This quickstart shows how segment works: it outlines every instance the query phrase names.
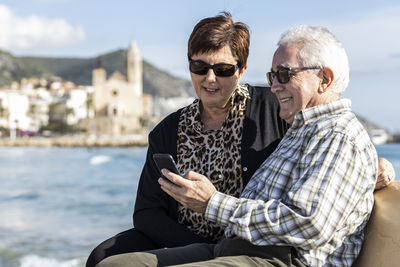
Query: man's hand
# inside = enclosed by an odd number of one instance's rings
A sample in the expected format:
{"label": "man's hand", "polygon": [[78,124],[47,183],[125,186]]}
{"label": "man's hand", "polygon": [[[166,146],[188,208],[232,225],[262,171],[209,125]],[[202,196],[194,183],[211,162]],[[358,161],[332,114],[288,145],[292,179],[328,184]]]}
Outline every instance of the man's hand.
{"label": "man's hand", "polygon": [[375,188],[375,190],[380,189],[387,186],[389,184],[395,179],[395,173],[394,169],[392,165],[387,159],[383,158],[379,158],[378,161],[378,176]]}
{"label": "man's hand", "polygon": [[184,206],[190,209],[200,213],[204,213],[207,207],[208,202],[211,197],[216,190],[214,186],[207,177],[192,171],[188,172],[184,177],[184,178],[167,170],[163,168],[162,173],[170,182],[169,182],[162,178],[159,178],[158,182],[160,183],[162,189],[173,198]]}

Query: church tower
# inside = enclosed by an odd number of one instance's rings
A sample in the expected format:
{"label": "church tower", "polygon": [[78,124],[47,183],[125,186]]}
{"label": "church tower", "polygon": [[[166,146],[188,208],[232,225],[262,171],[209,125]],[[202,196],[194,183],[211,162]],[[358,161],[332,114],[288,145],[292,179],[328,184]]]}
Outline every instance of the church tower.
{"label": "church tower", "polygon": [[107,80],[107,74],[104,68],[101,67],[101,59],[98,60],[97,68],[93,70],[92,82],[94,89],[93,104],[94,102],[95,117],[90,126],[85,127],[91,131],[95,128],[96,133],[118,135],[136,133],[142,130],[143,124],[141,119],[151,116],[152,104],[152,100],[151,95],[143,94],[143,66],[142,59],[137,44],[133,40],[130,44],[124,59],[126,63],[126,77],[116,70]]}
{"label": "church tower", "polygon": [[127,54],[127,77],[128,83],[132,85],[134,89],[134,91],[137,96],[141,96],[143,93],[143,69],[142,58],[140,54],[140,52],[137,45],[135,41],[131,41]]}
{"label": "church tower", "polygon": [[104,84],[106,81],[106,73],[105,69],[102,68],[102,62],[101,58],[97,58],[96,63],[96,70],[95,68],[92,72],[92,85],[95,86],[104,85]]}
{"label": "church tower", "polygon": [[97,68],[92,71],[92,85],[96,86],[103,85],[106,81],[106,71],[102,68]]}

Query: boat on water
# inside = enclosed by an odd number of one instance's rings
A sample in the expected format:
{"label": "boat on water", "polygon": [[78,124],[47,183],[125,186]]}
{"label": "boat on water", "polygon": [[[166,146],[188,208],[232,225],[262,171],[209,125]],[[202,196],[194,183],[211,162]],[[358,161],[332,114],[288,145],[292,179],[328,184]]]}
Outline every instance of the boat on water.
{"label": "boat on water", "polygon": [[382,129],[373,129],[369,132],[371,140],[374,143],[372,144],[378,145],[385,144],[389,139],[389,135],[386,130]]}

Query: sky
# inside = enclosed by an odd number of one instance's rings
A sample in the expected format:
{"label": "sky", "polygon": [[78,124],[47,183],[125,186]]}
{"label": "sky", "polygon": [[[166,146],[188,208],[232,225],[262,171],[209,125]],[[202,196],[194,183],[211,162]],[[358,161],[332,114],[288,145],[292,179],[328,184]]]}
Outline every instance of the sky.
{"label": "sky", "polygon": [[277,41],[282,33],[291,27],[298,25],[324,26],[331,30],[342,43],[348,54],[350,65],[350,84],[343,97],[350,98],[355,112],[394,133],[400,133],[400,87],[397,80],[400,75],[400,2],[396,0],[364,0],[308,1],[282,0],[278,1],[262,0],[180,0],[115,0],[111,1],[89,0],[0,0],[0,49],[5,50],[16,56],[81,57],[92,57],[128,47],[130,41],[135,40],[139,47],[143,58],[157,67],[175,76],[190,79],[186,54],[187,39],[196,23],[203,18],[217,15],[222,11],[230,11],[235,21],[245,22],[251,30],[251,41],[248,68],[242,81],[252,84],[266,84],[265,74],[270,68]]}

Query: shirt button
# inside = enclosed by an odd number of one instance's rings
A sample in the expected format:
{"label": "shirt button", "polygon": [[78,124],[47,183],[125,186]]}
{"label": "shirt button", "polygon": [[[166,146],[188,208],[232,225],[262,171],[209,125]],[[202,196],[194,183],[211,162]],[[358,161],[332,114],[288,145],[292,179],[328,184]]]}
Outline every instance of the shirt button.
{"label": "shirt button", "polygon": [[243,170],[245,172],[248,170],[247,167],[244,167]]}

